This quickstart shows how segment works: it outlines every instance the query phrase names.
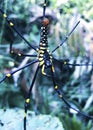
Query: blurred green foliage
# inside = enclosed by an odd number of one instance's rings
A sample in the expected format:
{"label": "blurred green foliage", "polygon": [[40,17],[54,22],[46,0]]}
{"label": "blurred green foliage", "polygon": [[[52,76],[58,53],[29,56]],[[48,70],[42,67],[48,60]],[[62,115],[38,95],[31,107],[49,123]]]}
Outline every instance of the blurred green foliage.
{"label": "blurred green foliage", "polygon": [[[47,77],[43,77],[39,72],[35,85],[35,92],[33,92],[32,100],[30,109],[35,110],[35,107],[38,106],[39,112],[45,114],[57,115],[64,125],[65,130],[92,130],[93,127],[91,121],[83,119],[83,122],[81,117],[72,116],[72,114],[69,114],[69,110],[67,109],[65,104],[58,98],[53,89],[53,85],[51,79],[50,81]],[[93,18],[93,1],[89,0],[83,0],[85,1],[79,0],[77,1],[73,0],[59,1],[53,0],[48,2],[47,10],[50,10],[49,16],[51,20],[51,24],[49,28],[49,45],[50,51],[59,44],[65,36],[71,29],[73,27],[72,25],[70,29],[70,23],[74,15],[74,11],[77,10],[77,15],[80,15],[84,18],[82,19],[91,21]],[[29,42],[38,45],[40,38],[40,20],[42,16],[42,6],[43,0],[21,0],[23,1],[15,0],[6,0],[1,2],[0,6],[8,15],[18,29]],[[57,82],[62,90],[63,89],[66,99],[69,99],[70,103],[81,110],[83,109],[86,104],[92,92],[91,89],[91,84],[92,67],[90,70],[86,69],[81,72],[83,68],[81,67],[78,73],[79,77],[75,77],[74,73],[76,69],[75,67],[62,66],[55,61],[56,70]],[[5,73],[10,71],[15,67],[17,67],[23,62],[25,58],[21,58],[16,56],[11,56],[9,53],[9,44],[13,42],[13,47],[19,51],[27,53],[31,50],[24,42],[6,23],[1,14],[0,15],[0,20],[1,18],[0,25],[0,78],[2,78]],[[13,78],[5,80],[4,82],[0,84],[0,107],[3,108],[19,107],[24,108],[24,99],[26,92],[26,87],[28,87],[31,82],[31,80],[35,71],[35,65],[31,66],[33,67],[29,67],[23,70],[17,82],[17,87],[14,83]],[[84,47],[82,43],[82,37],[80,34],[82,30],[77,28],[69,39],[68,42],[61,47],[54,53],[54,57],[61,60],[62,58],[69,59],[73,61],[77,61],[79,56],[80,60],[84,59],[86,53]],[[85,112],[93,116],[93,109],[90,104]],[[40,8],[41,13],[35,8],[36,4]],[[31,61],[33,59],[29,58],[27,62]]]}

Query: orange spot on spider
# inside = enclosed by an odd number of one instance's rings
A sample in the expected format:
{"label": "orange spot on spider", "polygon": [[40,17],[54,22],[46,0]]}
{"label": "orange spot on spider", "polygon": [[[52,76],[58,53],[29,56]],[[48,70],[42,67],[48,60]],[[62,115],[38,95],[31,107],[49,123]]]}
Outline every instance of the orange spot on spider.
{"label": "orange spot on spider", "polygon": [[49,24],[49,19],[45,18],[43,19],[43,23],[45,26]]}

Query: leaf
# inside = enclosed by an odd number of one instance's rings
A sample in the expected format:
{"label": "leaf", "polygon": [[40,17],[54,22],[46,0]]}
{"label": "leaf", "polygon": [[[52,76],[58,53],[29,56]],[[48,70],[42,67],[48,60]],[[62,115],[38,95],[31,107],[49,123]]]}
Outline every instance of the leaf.
{"label": "leaf", "polygon": [[[29,111],[28,113],[27,120],[27,130],[32,130],[30,129],[35,130],[64,130],[64,129],[61,123],[57,117],[53,117],[49,115],[38,115],[36,116],[34,112]],[[24,113],[22,109],[15,108],[17,109],[8,109],[5,111],[1,109],[0,112],[0,123],[1,121],[3,125],[0,125],[0,130],[23,130],[23,119]]]}

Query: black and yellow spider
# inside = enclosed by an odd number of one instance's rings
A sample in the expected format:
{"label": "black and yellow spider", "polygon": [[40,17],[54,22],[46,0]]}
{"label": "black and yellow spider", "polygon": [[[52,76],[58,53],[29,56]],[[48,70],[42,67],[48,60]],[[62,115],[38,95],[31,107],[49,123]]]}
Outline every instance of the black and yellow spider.
{"label": "black and yellow spider", "polygon": [[[56,82],[55,77],[55,65],[53,64],[54,56],[53,58],[53,53],[68,40],[68,38],[73,32],[76,28],[80,22],[81,21],[78,21],[71,31],[68,34],[59,45],[54,48],[50,53],[50,50],[48,48],[48,37],[47,39],[48,33],[48,27],[50,23],[49,19],[47,18],[45,13],[47,4],[47,0],[44,0],[43,9],[43,15],[41,29],[40,35],[40,39],[39,46],[37,47],[29,43],[22,35],[17,29],[12,21],[8,18],[7,14],[5,14],[0,8],[0,11],[3,16],[11,28],[20,36],[31,49],[35,50],[36,54],[37,55],[27,55],[19,53],[17,54],[20,56],[24,55],[25,56],[34,57],[36,58],[32,61],[28,63],[24,66],[19,68],[14,71],[10,71],[12,72],[6,74],[1,80],[0,78],[0,83],[2,83],[5,79],[9,78],[14,74],[19,71],[27,67],[32,65],[33,64],[38,63],[38,65],[36,69],[36,71],[32,80],[32,82],[30,86],[29,93],[28,91],[27,95],[25,99],[24,112],[24,130],[26,130],[26,124],[27,112],[30,102],[30,98],[33,86],[37,75],[39,70],[41,70],[41,74],[43,75],[51,78],[53,82],[54,89],[57,93],[60,99],[62,99],[67,106],[67,107],[72,109],[83,116],[84,116],[93,120],[93,117],[86,114],[85,114],[78,109],[76,109],[70,105],[68,101],[64,98],[63,93],[59,88],[59,87]],[[69,61],[67,61],[63,60],[63,65],[81,66],[86,66],[86,64],[73,64],[69,63]],[[51,74],[49,76],[46,71],[48,69],[50,69]],[[11,53],[16,53],[14,52],[13,51],[12,46],[11,44],[10,49]],[[87,64],[89,66],[93,66],[92,64]]]}

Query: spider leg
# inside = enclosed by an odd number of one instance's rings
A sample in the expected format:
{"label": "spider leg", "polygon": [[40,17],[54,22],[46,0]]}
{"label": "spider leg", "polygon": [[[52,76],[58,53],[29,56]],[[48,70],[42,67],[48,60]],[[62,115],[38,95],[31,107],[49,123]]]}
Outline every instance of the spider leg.
{"label": "spider leg", "polygon": [[51,70],[52,77],[54,88],[60,98],[60,100],[61,98],[63,102],[64,100],[64,102],[67,106],[68,108],[73,110],[79,114],[80,114],[85,117],[93,120],[93,116],[90,116],[82,112],[78,109],[75,108],[71,106],[69,102],[65,99],[62,93],[62,92],[56,84],[54,75],[55,71],[54,73],[54,67],[52,65]]}
{"label": "spider leg", "polygon": [[67,63],[65,64],[67,65],[78,66],[93,66],[93,64],[77,64],[73,63],[75,64]]}
{"label": "spider leg", "polygon": [[63,64],[65,65],[78,66],[93,66],[93,64],[92,63],[88,64],[90,63],[82,63],[80,64],[76,63],[72,63],[74,64],[64,61]]}
{"label": "spider leg", "polygon": [[45,0],[43,6],[43,17],[45,17],[45,13],[46,7],[46,0]]}
{"label": "spider leg", "polygon": [[42,74],[48,76],[45,71],[45,65],[43,65],[41,70]]}
{"label": "spider leg", "polygon": [[10,43],[10,47],[9,51],[10,49],[10,54],[14,53],[13,52],[13,51],[12,47],[13,43]]}
{"label": "spider leg", "polygon": [[65,43],[68,39],[69,37],[73,32],[76,28],[80,22],[81,21],[78,21],[71,31],[69,33],[63,40],[62,43],[61,43],[53,50],[52,51],[53,54],[59,47],[63,45],[63,43]]}
{"label": "spider leg", "polygon": [[37,75],[39,68],[39,64],[38,66],[35,73],[33,78],[32,81],[29,91],[25,100],[24,111],[24,130],[26,130],[26,123],[27,111],[30,104],[30,98],[33,86]]}
{"label": "spider leg", "polygon": [[45,72],[45,65],[42,65],[41,71],[42,75],[47,76],[45,77],[51,78],[53,76],[48,74]]}
{"label": "spider leg", "polygon": [[64,61],[63,64],[65,65],[78,66],[93,66],[93,64],[83,63],[84,64],[72,63],[74,64]]}
{"label": "spider leg", "polygon": [[[30,44],[22,35],[15,26],[14,23],[11,22],[8,17],[3,11],[1,8],[0,11],[3,16],[6,20],[10,27],[22,38],[26,43],[27,45],[28,43],[28,47],[29,46],[36,51],[37,51],[37,48],[33,45]],[[10,44],[10,51],[12,51],[12,44]]]}
{"label": "spider leg", "polygon": [[6,78],[10,78],[12,75],[21,70],[39,61],[37,60],[33,60],[33,61],[29,63],[24,66],[17,69],[16,70],[6,74],[0,81],[0,83],[4,81]]}
{"label": "spider leg", "polygon": [[30,54],[32,55],[28,54],[20,53],[13,52],[10,54],[18,55],[16,56],[23,57],[37,57],[37,55],[34,55]]}

